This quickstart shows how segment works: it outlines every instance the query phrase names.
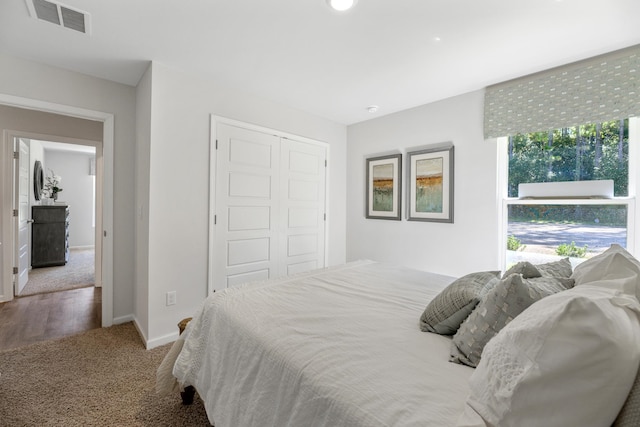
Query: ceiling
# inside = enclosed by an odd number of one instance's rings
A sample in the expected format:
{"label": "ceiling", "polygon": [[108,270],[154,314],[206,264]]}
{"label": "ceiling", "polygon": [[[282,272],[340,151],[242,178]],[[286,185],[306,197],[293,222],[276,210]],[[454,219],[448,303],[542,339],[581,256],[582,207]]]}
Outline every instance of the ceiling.
{"label": "ceiling", "polygon": [[[25,0],[1,0],[0,5],[0,52],[130,85],[135,86],[151,60],[191,73],[207,76],[219,84],[348,125],[482,88],[499,82],[640,43],[640,0],[359,0],[355,8],[345,13],[333,12],[320,0],[63,0],[63,5],[91,14],[90,36],[31,18]],[[367,106],[378,105],[377,113],[368,113]]]}

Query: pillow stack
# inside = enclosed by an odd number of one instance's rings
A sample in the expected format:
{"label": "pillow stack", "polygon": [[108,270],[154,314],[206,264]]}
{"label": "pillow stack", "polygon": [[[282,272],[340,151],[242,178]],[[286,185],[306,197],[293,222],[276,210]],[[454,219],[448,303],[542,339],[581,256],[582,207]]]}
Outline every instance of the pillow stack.
{"label": "pillow stack", "polygon": [[485,347],[478,365],[470,380],[471,393],[457,426],[488,425],[513,426],[607,426],[611,425],[628,427],[640,425],[640,393],[631,389],[638,386],[637,374],[640,360],[640,263],[620,246],[614,244],[610,249],[576,267],[572,275],[576,286],[563,292],[558,292],[534,303],[501,329]]}
{"label": "pillow stack", "polygon": [[495,271],[472,273],[456,280],[431,301],[421,316],[420,323],[422,330],[446,335],[453,335],[450,361],[475,367],[479,363],[484,346],[493,337],[507,324],[523,311],[535,302],[545,297],[572,287],[574,282],[570,277],[572,270],[569,258],[558,261],[535,266],[525,261],[518,263],[505,272],[502,277]]}
{"label": "pillow stack", "polygon": [[566,278],[543,277],[526,279],[521,275],[514,273],[501,280],[497,286],[491,290],[462,324],[452,340],[450,361],[464,364],[474,367],[480,362],[482,352],[485,346],[497,333],[517,316],[534,303],[552,294],[571,288],[574,280]]}

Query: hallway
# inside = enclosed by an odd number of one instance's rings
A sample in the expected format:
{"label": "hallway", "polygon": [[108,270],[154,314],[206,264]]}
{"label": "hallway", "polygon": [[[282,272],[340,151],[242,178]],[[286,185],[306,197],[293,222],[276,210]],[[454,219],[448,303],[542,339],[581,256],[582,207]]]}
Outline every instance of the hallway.
{"label": "hallway", "polygon": [[101,288],[86,287],[65,291],[48,293],[16,298],[12,301],[0,304],[0,351],[23,346],[29,344],[63,337],[101,327]]}

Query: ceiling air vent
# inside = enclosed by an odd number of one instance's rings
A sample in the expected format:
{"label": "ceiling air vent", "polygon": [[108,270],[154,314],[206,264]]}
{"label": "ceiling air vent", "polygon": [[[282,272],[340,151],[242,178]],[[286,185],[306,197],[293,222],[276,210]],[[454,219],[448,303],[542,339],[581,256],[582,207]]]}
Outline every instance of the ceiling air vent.
{"label": "ceiling air vent", "polygon": [[44,0],[26,0],[27,6],[32,17],[83,33],[88,34],[90,25],[90,14],[76,10],[55,2]]}

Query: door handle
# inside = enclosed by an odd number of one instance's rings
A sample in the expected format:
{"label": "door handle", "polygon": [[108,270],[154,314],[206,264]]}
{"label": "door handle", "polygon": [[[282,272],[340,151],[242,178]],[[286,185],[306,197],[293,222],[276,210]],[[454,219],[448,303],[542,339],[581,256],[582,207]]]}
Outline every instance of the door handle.
{"label": "door handle", "polygon": [[32,223],[36,222],[32,219],[30,219],[26,221],[28,222],[26,223]]}

